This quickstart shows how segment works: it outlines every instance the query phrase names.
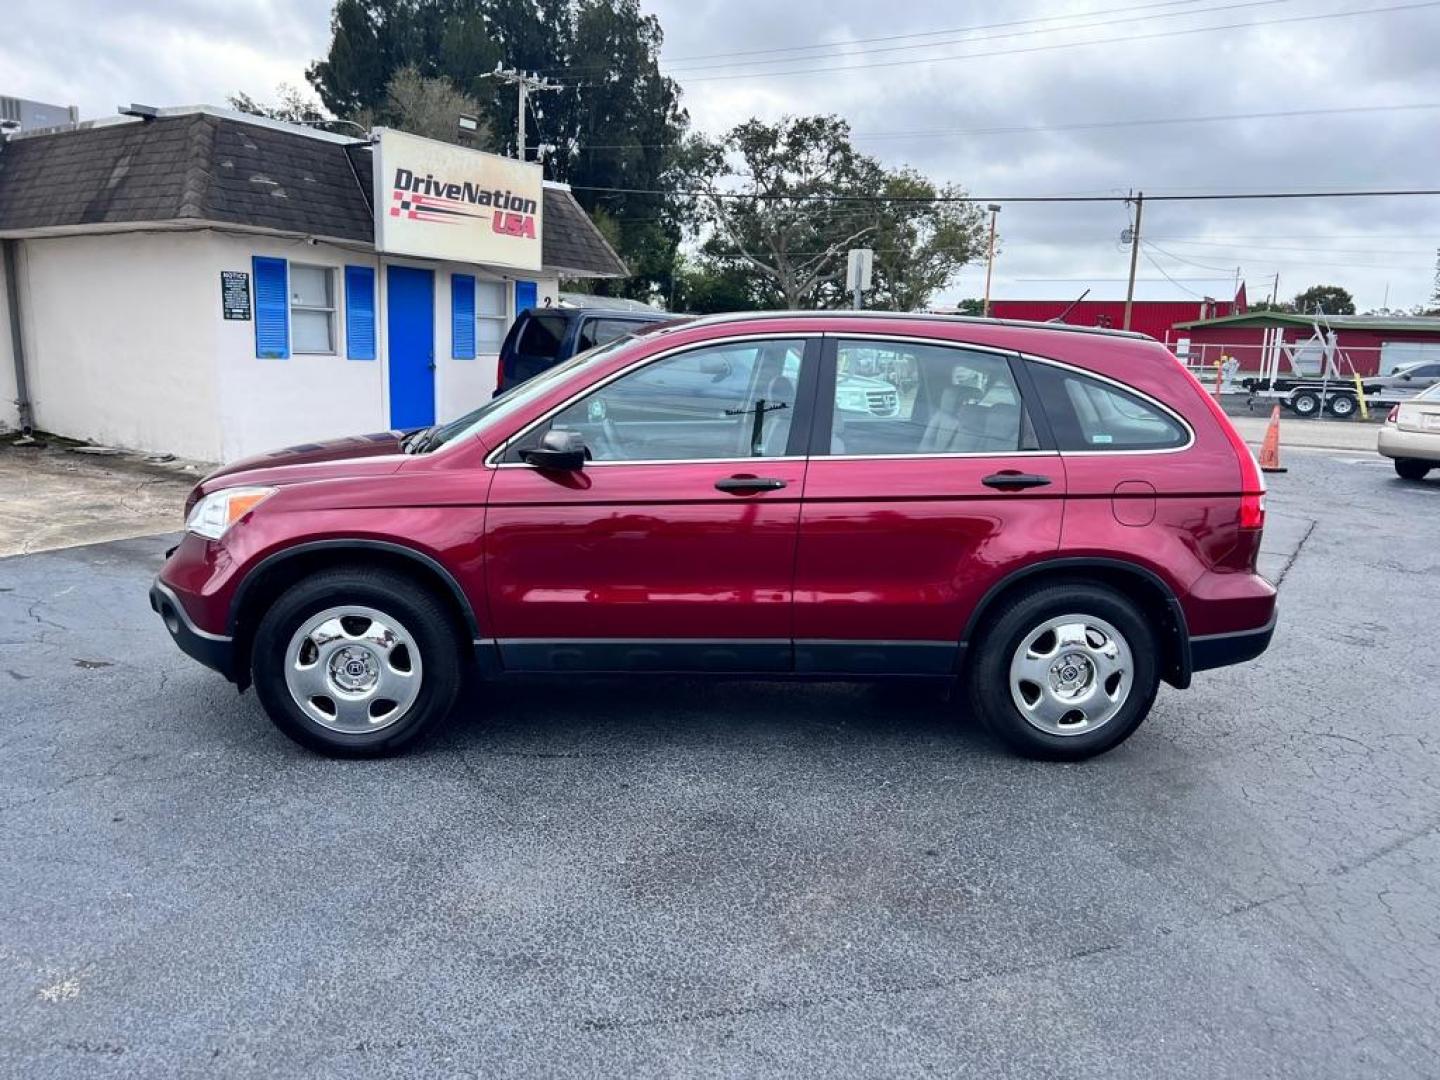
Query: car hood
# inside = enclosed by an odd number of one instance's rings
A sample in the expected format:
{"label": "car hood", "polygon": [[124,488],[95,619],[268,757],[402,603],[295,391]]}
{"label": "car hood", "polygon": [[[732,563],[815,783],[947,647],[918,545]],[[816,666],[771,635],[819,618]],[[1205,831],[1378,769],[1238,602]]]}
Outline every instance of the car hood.
{"label": "car hood", "polygon": [[301,444],[244,458],[227,464],[207,475],[196,488],[197,492],[205,493],[242,483],[284,483],[394,470],[402,464],[402,441],[409,431],[391,431]]}

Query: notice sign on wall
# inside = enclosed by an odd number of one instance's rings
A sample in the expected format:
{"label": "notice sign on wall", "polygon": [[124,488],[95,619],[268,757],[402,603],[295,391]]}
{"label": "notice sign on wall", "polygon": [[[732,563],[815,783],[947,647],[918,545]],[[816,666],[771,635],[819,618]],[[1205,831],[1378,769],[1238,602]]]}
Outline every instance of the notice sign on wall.
{"label": "notice sign on wall", "polygon": [[377,129],[374,150],[374,203],[376,248],[383,252],[531,270],[541,269],[542,167],[384,128]]}
{"label": "notice sign on wall", "polygon": [[240,320],[249,321],[251,317],[251,298],[248,273],[236,271],[221,271],[222,301],[223,319],[228,320]]}

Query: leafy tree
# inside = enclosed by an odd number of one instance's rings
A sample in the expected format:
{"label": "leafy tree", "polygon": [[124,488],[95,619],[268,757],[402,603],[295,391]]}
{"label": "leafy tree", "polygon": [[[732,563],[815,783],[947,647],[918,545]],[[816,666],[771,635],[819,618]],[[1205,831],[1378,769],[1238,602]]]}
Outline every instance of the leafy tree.
{"label": "leafy tree", "polygon": [[306,99],[298,88],[282,82],[276,89],[276,101],[269,103],[259,101],[242,92],[234,94],[227,99],[230,106],[237,111],[287,122],[321,126],[329,119],[314,102]]}
{"label": "leafy tree", "polygon": [[656,18],[642,14],[637,0],[338,0],[331,17],[331,41],[325,57],[312,64],[306,75],[327,108],[342,116],[384,109],[394,74],[411,65],[425,78],[442,78],[480,102],[498,152],[516,154],[517,90],[493,77],[497,67],[516,68],[564,80],[561,89],[531,95],[525,157],[544,161],[548,177],[573,185],[576,198],[589,212],[606,211],[619,226],[617,247],[635,275],[625,282],[596,285],[643,298],[671,294],[684,220],[673,194],[684,171],[680,165],[681,145],[688,123],[675,83],[659,73],[658,58],[663,36]]}
{"label": "leafy tree", "polygon": [[959,315],[980,317],[984,312],[984,302],[982,298],[965,298],[957,302],[955,313]]}
{"label": "leafy tree", "polygon": [[1267,300],[1249,302],[1248,308],[1249,312],[1262,312],[1271,311],[1279,313],[1294,313],[1295,307],[1292,301],[1280,301],[1274,302]]}
{"label": "leafy tree", "polygon": [[[481,102],[459,90],[447,79],[422,76],[415,65],[406,65],[391,77],[384,103],[377,110],[363,109],[356,114],[356,121],[366,128],[388,126],[427,138],[485,149],[490,147],[493,137]],[[480,127],[475,131],[462,134],[457,122],[462,115],[478,118]]]}
{"label": "leafy tree", "polygon": [[669,309],[679,312],[706,314],[759,309],[769,305],[753,293],[754,280],[752,275],[735,272],[727,260],[702,256],[696,259],[683,260],[676,278],[676,290]]}
{"label": "leafy tree", "polygon": [[964,195],[957,186],[939,187],[912,169],[889,173],[875,160],[852,147],[848,123],[835,116],[786,117],[773,125],[755,119],[737,126],[707,152],[705,188],[747,197],[709,196],[698,208],[710,231],[702,251],[713,260],[725,260],[726,273],[748,277],[744,292],[762,305],[792,308],[841,306],[845,303],[844,276],[847,250],[856,246],[876,251],[870,304],[904,310],[920,308],[979,250],[981,215],[967,203],[934,201],[937,195],[952,198]]}
{"label": "leafy tree", "polygon": [[866,304],[898,311],[913,311],[925,308],[934,294],[943,289],[962,267],[983,252],[984,234],[983,212],[972,203],[931,200],[961,198],[965,192],[956,184],[940,186],[909,168],[888,175],[883,194],[898,201],[882,209],[871,246],[874,250],[873,290]]}
{"label": "leafy tree", "polygon": [[1291,310],[1301,314],[1352,315],[1356,310],[1352,294],[1342,287],[1333,285],[1317,285],[1297,294],[1291,304]]}

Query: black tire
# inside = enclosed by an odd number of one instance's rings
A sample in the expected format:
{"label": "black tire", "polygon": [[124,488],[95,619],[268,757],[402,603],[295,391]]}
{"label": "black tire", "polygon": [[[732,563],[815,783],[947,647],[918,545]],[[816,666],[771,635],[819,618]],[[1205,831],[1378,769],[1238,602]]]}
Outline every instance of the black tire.
{"label": "black tire", "polygon": [[1401,479],[1417,481],[1423,480],[1434,466],[1430,463],[1421,459],[1394,459],[1394,467],[1397,474]]}
{"label": "black tire", "polygon": [[1301,391],[1292,396],[1290,404],[1292,409],[1296,415],[1302,418],[1315,418],[1321,413],[1321,400],[1318,394],[1310,391]]}
{"label": "black tire", "polygon": [[1328,410],[1330,414],[1338,419],[1349,419],[1355,415],[1358,410],[1358,405],[1355,398],[1347,394],[1341,394],[1332,397],[1328,405]]}
{"label": "black tire", "polygon": [[[1111,589],[1078,580],[1063,580],[1035,586],[1002,601],[1000,609],[986,623],[972,645],[967,675],[969,701],[973,712],[996,738],[1021,756],[1050,760],[1082,760],[1108,751],[1127,739],[1148,715],[1158,690],[1160,662],[1155,635],[1146,617],[1132,602]],[[1052,734],[1032,725],[1013,700],[1010,684],[1011,659],[1033,631],[1050,619],[1067,615],[1095,616],[1107,622],[1126,639],[1134,663],[1129,693],[1114,716],[1091,730],[1075,734]]]}
{"label": "black tire", "polygon": [[[259,621],[251,650],[253,682],[262,705],[275,725],[293,740],[323,755],[346,758],[377,757],[394,754],[411,745],[429,727],[446,716],[453,706],[463,678],[462,638],[445,608],[433,594],[406,576],[379,569],[355,567],[329,570],[304,579],[284,592]],[[412,638],[420,660],[421,685],[412,702],[393,720],[377,730],[357,734],[332,730],[305,713],[286,682],[286,652],[294,636],[307,620],[328,609],[348,605],[373,609],[400,623]]]}

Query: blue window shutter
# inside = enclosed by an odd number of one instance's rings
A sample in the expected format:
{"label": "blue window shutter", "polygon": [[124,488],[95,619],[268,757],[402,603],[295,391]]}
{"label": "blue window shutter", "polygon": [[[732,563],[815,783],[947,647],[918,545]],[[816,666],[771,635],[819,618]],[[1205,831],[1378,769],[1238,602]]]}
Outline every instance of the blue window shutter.
{"label": "blue window shutter", "polygon": [[288,264],[284,259],[254,256],[252,260],[255,298],[254,307],[256,354],[257,358],[288,358],[290,354],[288,315]]}
{"label": "blue window shutter", "polygon": [[456,359],[474,359],[476,354],[475,295],[475,278],[471,275],[451,274],[452,294],[452,357]]}
{"label": "blue window shutter", "polygon": [[345,273],[346,335],[347,357],[353,360],[376,360],[375,273],[373,267],[357,266],[345,266]]}
{"label": "blue window shutter", "polygon": [[538,306],[538,288],[536,282],[520,280],[515,282],[515,312],[517,316],[524,311]]}

